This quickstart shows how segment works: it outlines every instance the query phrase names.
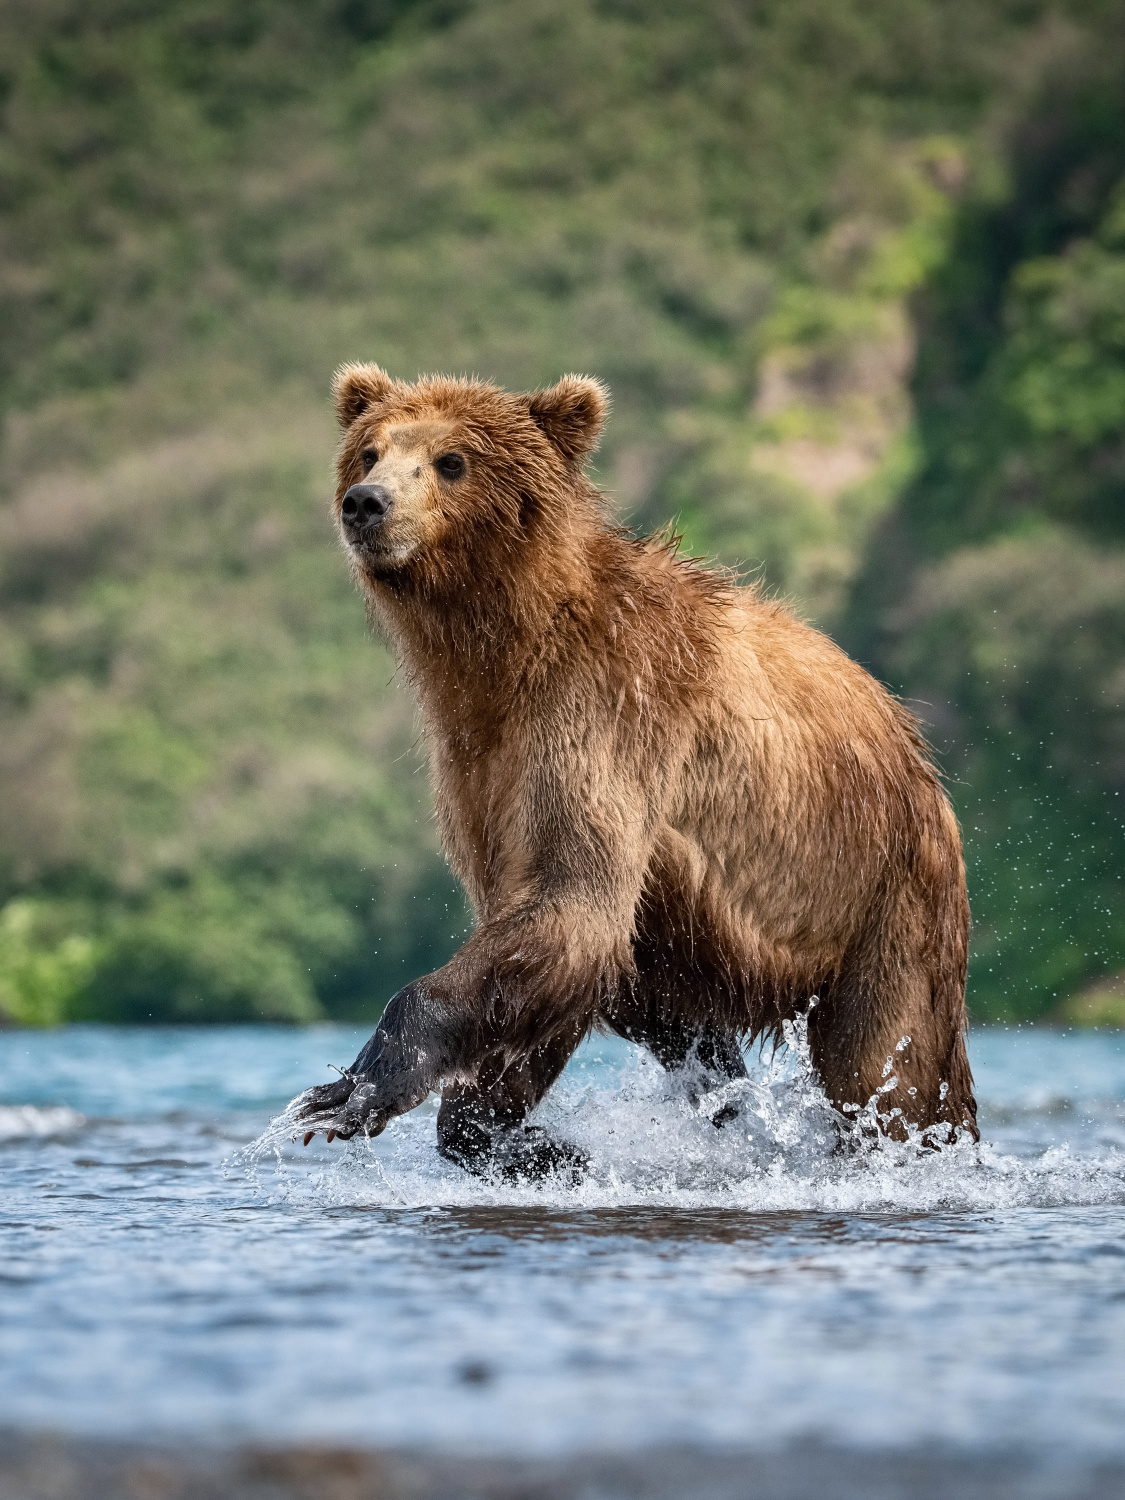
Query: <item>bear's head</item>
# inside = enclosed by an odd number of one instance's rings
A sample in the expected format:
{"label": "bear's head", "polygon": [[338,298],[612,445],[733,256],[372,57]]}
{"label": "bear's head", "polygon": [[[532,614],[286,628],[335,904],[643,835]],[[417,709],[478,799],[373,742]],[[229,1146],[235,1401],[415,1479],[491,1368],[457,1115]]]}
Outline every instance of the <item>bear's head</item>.
{"label": "bear's head", "polygon": [[582,463],[596,445],[609,403],[604,389],[596,380],[569,375],[549,389],[527,394],[507,393],[488,383],[445,377],[425,377],[413,383],[396,381],[374,364],[350,364],[337,371],[333,389],[338,418],[344,431],[337,467],[336,509],[341,536],[363,583],[398,590],[423,583],[427,591],[484,584],[500,569],[513,567],[519,549],[546,538],[561,537],[597,497],[582,475]]}

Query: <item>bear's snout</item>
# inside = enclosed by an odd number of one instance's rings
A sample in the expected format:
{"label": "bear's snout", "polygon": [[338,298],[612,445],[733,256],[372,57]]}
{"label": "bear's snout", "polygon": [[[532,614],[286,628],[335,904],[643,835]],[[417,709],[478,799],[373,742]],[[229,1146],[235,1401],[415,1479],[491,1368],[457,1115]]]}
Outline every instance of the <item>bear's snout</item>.
{"label": "bear's snout", "polygon": [[357,536],[367,529],[379,527],[386,518],[393,504],[393,499],[386,487],[380,484],[357,484],[350,487],[344,495],[341,511],[344,526],[350,535]]}

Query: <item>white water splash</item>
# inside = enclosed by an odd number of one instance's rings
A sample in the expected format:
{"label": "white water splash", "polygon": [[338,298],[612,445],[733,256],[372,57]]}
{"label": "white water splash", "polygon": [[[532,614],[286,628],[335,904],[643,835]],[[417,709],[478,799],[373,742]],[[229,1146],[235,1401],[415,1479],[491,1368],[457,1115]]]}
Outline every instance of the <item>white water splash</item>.
{"label": "white water splash", "polygon": [[[520,1183],[477,1179],[444,1161],[436,1152],[435,1100],[391,1124],[381,1138],[327,1146],[320,1136],[307,1154],[291,1144],[299,1130],[287,1110],[228,1167],[246,1172],[259,1190],[305,1204],[365,1206],[536,1206],[570,1210],[641,1206],[752,1211],[926,1212],[1125,1203],[1125,1150],[1107,1143],[1092,1156],[1058,1145],[1014,1152],[986,1139],[978,1146],[964,1132],[955,1145],[930,1150],[918,1131],[902,1143],[879,1134],[876,1120],[893,1100],[894,1071],[865,1109],[845,1123],[829,1104],[810,1064],[805,1022],[786,1026],[786,1045],[761,1062],[750,1078],[728,1083],[700,1098],[638,1049],[622,1067],[599,1064],[568,1071],[532,1118],[551,1132],[581,1147],[589,1155],[591,1170],[577,1188],[560,1180]],[[739,1111],[720,1131],[711,1121],[727,1105]]]}
{"label": "white water splash", "polygon": [[74,1109],[62,1106],[0,1105],[0,1144],[31,1139],[50,1139],[73,1134],[85,1124],[85,1117]]}

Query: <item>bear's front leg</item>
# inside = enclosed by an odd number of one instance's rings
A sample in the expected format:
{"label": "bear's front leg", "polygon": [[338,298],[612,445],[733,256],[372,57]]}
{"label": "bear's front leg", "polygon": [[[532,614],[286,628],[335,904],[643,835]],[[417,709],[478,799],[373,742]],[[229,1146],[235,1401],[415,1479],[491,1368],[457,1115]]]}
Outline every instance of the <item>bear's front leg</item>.
{"label": "bear's front leg", "polygon": [[542,1095],[595,1018],[606,994],[615,988],[627,953],[627,909],[612,923],[603,911],[571,904],[524,909],[482,925],[443,968],[408,985],[391,1000],[373,1037],[340,1081],[308,1090],[291,1104],[290,1118],[313,1133],[322,1129],[329,1138],[380,1134],[390,1119],[417,1106],[442,1079],[451,1085],[480,1083],[480,1071],[487,1058],[498,1058],[503,1091],[526,1069],[536,1075],[528,1093],[519,1088],[518,1120]]}
{"label": "bear's front leg", "polygon": [[421,1104],[442,1077],[456,1070],[473,1047],[469,1029],[448,1004],[437,997],[425,977],[412,982],[390,999],[374,1034],[339,1081],[309,1089],[290,1105],[292,1120],[307,1125],[305,1144],[321,1129],[330,1141],[336,1137],[348,1139],[360,1132],[368,1136],[379,1136],[391,1119]]}
{"label": "bear's front leg", "polygon": [[563,1032],[518,1061],[508,1062],[502,1053],[493,1053],[482,1061],[475,1082],[450,1084],[444,1091],[437,1124],[439,1154],[472,1174],[485,1177],[500,1176],[510,1181],[536,1180],[561,1174],[577,1185],[590,1164],[586,1153],[572,1143],[553,1137],[540,1127],[525,1125],[526,1116],[540,1101],[562,1071],[579,1038],[576,1032]]}

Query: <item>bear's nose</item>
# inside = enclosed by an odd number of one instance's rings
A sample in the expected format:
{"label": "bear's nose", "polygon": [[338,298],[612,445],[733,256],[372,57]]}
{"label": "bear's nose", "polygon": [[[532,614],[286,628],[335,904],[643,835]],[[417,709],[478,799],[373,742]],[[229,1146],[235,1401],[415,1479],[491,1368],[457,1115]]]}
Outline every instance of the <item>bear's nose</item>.
{"label": "bear's nose", "polygon": [[393,503],[392,497],[384,486],[379,484],[358,484],[350,487],[343,498],[342,507],[342,517],[345,527],[350,531],[357,532],[369,526],[382,524]]}

